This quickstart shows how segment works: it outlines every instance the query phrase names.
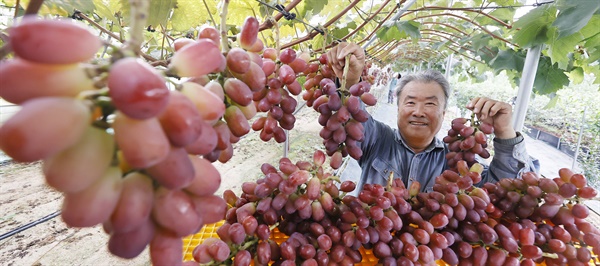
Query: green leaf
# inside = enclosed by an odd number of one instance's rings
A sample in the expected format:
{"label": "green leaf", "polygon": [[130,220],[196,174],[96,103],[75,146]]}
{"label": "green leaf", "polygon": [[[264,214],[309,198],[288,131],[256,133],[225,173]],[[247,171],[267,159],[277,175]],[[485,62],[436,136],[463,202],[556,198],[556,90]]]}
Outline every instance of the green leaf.
{"label": "green leaf", "polygon": [[579,33],[569,35],[569,36],[561,38],[559,36],[558,30],[555,28],[551,28],[549,31],[550,44],[548,48],[548,53],[553,63],[558,63],[558,65],[561,69],[566,70],[570,60],[569,61],[568,55],[574,51],[578,43],[583,39],[583,35]]}
{"label": "green leaf", "polygon": [[569,84],[569,78],[562,69],[558,68],[558,64],[552,64],[550,58],[542,56],[538,65],[536,75],[533,86],[535,91],[541,94],[549,94],[557,91],[563,87]]}
{"label": "green leaf", "polygon": [[401,32],[395,27],[389,27],[383,26],[377,31],[376,35],[380,42],[389,42],[395,40],[399,40],[404,39],[408,37],[405,33]]}
{"label": "green leaf", "polygon": [[[94,5],[95,4],[96,8],[93,12],[103,19],[113,22],[113,28],[119,30],[121,26],[116,16],[120,9],[120,0],[93,0]],[[109,29],[110,25],[107,25],[107,29],[111,30]]]}
{"label": "green leaf", "polygon": [[[177,4],[174,10],[171,20],[170,20],[173,30],[181,32],[189,30],[199,25],[205,24],[210,21],[209,12],[214,14],[217,10],[214,6],[212,10],[206,10],[206,8],[202,1],[192,0],[177,0]],[[214,17],[212,18],[218,20],[218,17]],[[217,26],[220,21],[216,21]],[[210,25],[215,25],[211,23]]]}
{"label": "green leaf", "polygon": [[588,22],[588,24],[583,28],[580,31],[586,39],[585,40],[585,47],[600,47],[600,15],[594,15]]}
{"label": "green leaf", "polygon": [[497,74],[502,70],[515,70],[521,72],[524,64],[525,56],[523,52],[517,52],[511,49],[506,49],[508,50],[503,50],[499,52],[495,58],[490,61],[490,66],[494,69]]}
{"label": "green leaf", "polygon": [[552,25],[558,28],[560,38],[573,34],[583,28],[588,22],[594,13],[600,10],[600,1],[596,0],[579,0],[575,1],[571,0],[560,0],[556,3],[559,13],[556,19]]}
{"label": "green leaf", "polygon": [[[511,23],[513,20],[516,9],[512,7],[509,7],[505,8],[499,8],[489,13],[489,15],[490,15],[506,23]],[[486,16],[479,16],[478,15],[477,20],[480,24],[492,25],[497,26],[495,25],[500,25],[498,22]]]}
{"label": "green leaf", "polygon": [[584,78],[584,73],[583,68],[579,67],[575,67],[572,71],[568,72],[567,74],[572,82],[575,84],[579,84],[579,83],[583,82]]}
{"label": "green leaf", "polygon": [[301,17],[304,17],[305,13],[310,10],[313,14],[317,14],[321,13],[321,12],[328,3],[328,1],[326,0],[305,0],[304,3],[304,8],[300,12]]}
{"label": "green leaf", "polygon": [[420,29],[421,24],[415,21],[396,21],[394,24],[395,28],[397,29],[399,33],[404,35],[405,36],[409,36],[414,40],[420,39],[421,38]]}
{"label": "green leaf", "polygon": [[158,28],[160,24],[164,27],[166,27],[169,17],[171,13],[177,2],[176,0],[151,0],[150,2],[149,13],[148,17],[147,24],[153,26],[153,28]]}
{"label": "green leaf", "polygon": [[339,38],[343,38],[345,36],[349,33],[349,28],[345,27],[341,28],[335,28],[329,32],[333,35],[333,36],[339,39]]}
{"label": "green leaf", "polygon": [[94,1],[80,0],[46,0],[45,2],[44,0],[44,5],[57,7],[62,9],[66,11],[67,13],[72,14],[73,14],[74,10],[78,10],[85,13],[92,12],[96,8],[93,2]]}
{"label": "green leaf", "polygon": [[547,42],[547,33],[548,27],[555,19],[556,8],[552,5],[545,5],[536,8],[523,16],[517,21],[514,24],[513,28],[520,29],[514,33],[513,40],[523,48],[527,48]]}

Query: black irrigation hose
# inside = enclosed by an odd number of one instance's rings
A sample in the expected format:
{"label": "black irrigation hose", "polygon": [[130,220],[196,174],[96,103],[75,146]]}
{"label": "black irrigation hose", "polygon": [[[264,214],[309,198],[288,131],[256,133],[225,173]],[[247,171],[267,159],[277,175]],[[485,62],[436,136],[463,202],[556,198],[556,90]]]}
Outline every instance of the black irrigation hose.
{"label": "black irrigation hose", "polygon": [[37,225],[45,222],[52,219],[57,216],[61,215],[61,211],[60,210],[41,218],[36,221],[27,224],[14,229],[8,232],[1,235],[0,236],[0,241],[5,239],[11,236],[21,232]]}

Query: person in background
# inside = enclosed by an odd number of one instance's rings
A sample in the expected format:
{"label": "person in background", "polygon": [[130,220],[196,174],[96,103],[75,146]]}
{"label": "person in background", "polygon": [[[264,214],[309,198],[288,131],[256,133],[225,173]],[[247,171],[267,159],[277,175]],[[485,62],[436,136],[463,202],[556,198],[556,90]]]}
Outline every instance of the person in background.
{"label": "person in background", "polygon": [[[356,187],[362,188],[366,183],[386,185],[391,172],[394,178],[401,178],[405,186],[409,187],[412,181],[419,181],[422,191],[431,191],[437,177],[448,168],[445,156],[449,151],[447,144],[435,137],[442,127],[450,93],[450,85],[443,75],[436,71],[428,70],[421,73],[406,75],[400,80],[396,94],[398,107],[397,131],[371,117],[363,124],[365,131],[365,138],[360,144],[363,154],[358,161],[363,173]],[[515,178],[521,173],[530,171],[539,172],[539,161],[531,157],[527,153],[523,136],[512,127],[512,107],[507,103],[483,97],[478,97],[471,100],[465,107],[475,113],[480,121],[491,124],[494,128],[494,156],[490,164],[484,166],[481,183],[498,181],[503,178]],[[327,51],[327,56],[337,77],[341,77],[345,67],[349,67],[346,84],[347,88],[358,82],[364,65],[365,55],[361,47],[352,43],[341,43]],[[346,55],[350,55],[348,63],[345,59]]]}
{"label": "person in background", "polygon": [[393,76],[389,79],[391,79],[388,85],[388,103],[393,103],[394,99],[394,94],[396,90],[398,80],[401,78],[401,74],[399,72],[396,76]]}

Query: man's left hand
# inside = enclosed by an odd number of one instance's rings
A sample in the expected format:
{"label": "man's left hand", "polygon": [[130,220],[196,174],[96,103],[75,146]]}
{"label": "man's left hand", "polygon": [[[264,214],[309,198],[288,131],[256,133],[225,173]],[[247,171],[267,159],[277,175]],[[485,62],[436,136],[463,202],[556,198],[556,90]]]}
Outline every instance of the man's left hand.
{"label": "man's left hand", "polygon": [[466,106],[467,109],[472,110],[480,121],[490,124],[494,127],[494,133],[497,138],[504,139],[509,139],[517,136],[512,124],[512,107],[509,103],[494,100],[484,97],[478,97],[471,100]]}

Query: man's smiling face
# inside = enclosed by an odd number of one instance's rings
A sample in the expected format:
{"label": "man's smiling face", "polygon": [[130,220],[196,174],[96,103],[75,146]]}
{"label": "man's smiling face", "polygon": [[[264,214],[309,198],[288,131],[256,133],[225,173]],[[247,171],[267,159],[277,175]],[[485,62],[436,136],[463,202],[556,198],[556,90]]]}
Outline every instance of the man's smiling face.
{"label": "man's smiling face", "polygon": [[421,151],[430,144],[437,132],[440,130],[445,112],[445,105],[444,107],[445,98],[443,90],[441,86],[435,82],[422,83],[422,82],[412,81],[406,84],[399,96],[398,103],[398,127],[400,132],[410,147],[417,152]]}

